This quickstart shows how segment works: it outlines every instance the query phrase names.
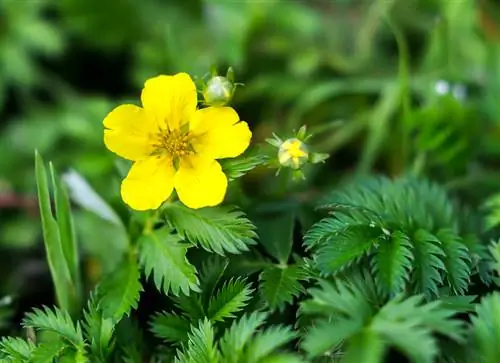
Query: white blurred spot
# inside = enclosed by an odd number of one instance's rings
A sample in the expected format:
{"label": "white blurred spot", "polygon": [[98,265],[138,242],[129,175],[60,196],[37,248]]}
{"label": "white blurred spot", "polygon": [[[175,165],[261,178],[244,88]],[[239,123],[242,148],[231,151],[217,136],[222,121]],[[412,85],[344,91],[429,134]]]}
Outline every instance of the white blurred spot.
{"label": "white blurred spot", "polygon": [[441,94],[445,94],[449,93],[450,89],[450,87],[449,83],[443,80],[438,80],[435,85],[435,89],[436,93]]}

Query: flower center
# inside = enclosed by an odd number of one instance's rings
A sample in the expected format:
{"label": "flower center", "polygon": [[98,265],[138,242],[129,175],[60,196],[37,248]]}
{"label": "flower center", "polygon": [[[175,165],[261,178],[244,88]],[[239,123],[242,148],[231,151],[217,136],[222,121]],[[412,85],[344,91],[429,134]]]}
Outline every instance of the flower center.
{"label": "flower center", "polygon": [[174,160],[186,155],[190,154],[194,152],[190,143],[190,138],[188,133],[184,133],[178,130],[163,130],[156,134],[155,133],[153,146],[154,148],[153,155],[160,155],[167,154],[173,158]]}

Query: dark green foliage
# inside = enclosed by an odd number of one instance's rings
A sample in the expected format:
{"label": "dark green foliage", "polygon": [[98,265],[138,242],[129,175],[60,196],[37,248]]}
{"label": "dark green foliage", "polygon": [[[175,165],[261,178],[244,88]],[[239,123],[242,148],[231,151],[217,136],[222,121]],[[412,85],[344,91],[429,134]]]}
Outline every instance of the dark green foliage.
{"label": "dark green foliage", "polygon": [[188,339],[188,335],[190,328],[190,321],[185,317],[184,317],[169,313],[162,313],[156,315],[153,319],[151,323],[151,331],[158,337],[170,343],[174,344],[180,344]]}
{"label": "dark green foliage", "polygon": [[139,297],[142,287],[139,280],[140,276],[139,268],[134,258],[124,258],[121,264],[110,275],[105,277],[99,285],[100,299],[100,308],[102,309],[104,317],[118,321],[125,315],[129,315],[131,309],[137,308]]}
{"label": "dark green foliage", "polygon": [[465,293],[475,265],[471,251],[479,249],[477,240],[466,239],[459,227],[458,208],[438,185],[422,180],[409,177],[397,179],[393,181],[382,177],[374,177],[353,183],[329,195],[322,203],[323,208],[331,209],[330,215],[312,227],[305,237],[304,243],[313,253],[314,266],[322,275],[333,275],[354,264],[362,264],[362,258],[366,256],[373,272],[377,275],[376,283],[387,293],[394,294],[410,289],[415,293],[422,293],[428,296],[437,296],[439,288],[444,284],[452,288],[453,292],[459,294]]}
{"label": "dark green foliage", "polygon": [[[405,359],[413,363],[500,363],[500,244],[500,215],[499,180],[500,10],[493,0],[238,1],[76,0],[0,0],[0,257],[0,361],[8,363],[391,363]],[[175,193],[156,211],[132,211],[120,197],[120,183],[133,163],[104,150],[102,119],[115,107],[124,103],[141,104],[140,94],[145,81],[154,75],[188,72],[199,86],[211,63],[222,75],[230,65],[238,86],[230,104],[252,130],[251,146],[241,156],[218,160],[230,183],[220,206],[193,210],[182,205]],[[305,133],[307,123],[309,161],[294,176],[304,175],[304,180],[291,180],[291,171],[281,167],[276,150],[258,145],[275,133],[283,140]],[[63,178],[36,153],[33,174],[33,148],[52,159]],[[325,164],[311,163],[321,155],[330,155]],[[14,324],[23,313],[26,318],[23,325]]]}
{"label": "dark green foliage", "polygon": [[478,315],[472,317],[472,326],[470,330],[471,338],[471,342],[475,349],[475,353],[473,356],[479,358],[478,362],[485,363],[493,363],[498,361],[498,357],[500,357],[500,346],[498,343],[500,336],[500,294],[496,292],[483,298],[480,303],[481,304],[476,305],[476,314]]}
{"label": "dark green foliage", "polygon": [[322,280],[318,287],[310,289],[311,299],[304,301],[301,307],[301,314],[312,314],[315,318],[315,323],[306,331],[302,346],[311,358],[327,353],[332,354],[346,349],[346,355],[343,361],[350,362],[361,353],[370,362],[382,362],[383,352],[390,346],[395,347],[415,362],[432,362],[438,354],[438,341],[433,334],[438,333],[461,343],[464,339],[464,331],[462,322],[452,319],[454,311],[444,307],[440,301],[425,303],[422,295],[417,295],[407,298],[399,295],[380,306],[374,305],[374,281],[366,275],[358,275],[354,278],[359,281],[346,280],[342,281],[338,279],[334,284]]}
{"label": "dark green foliage", "polygon": [[372,260],[372,270],[377,277],[384,290],[391,293],[398,293],[403,290],[410,277],[413,259],[412,247],[407,235],[401,232],[396,232],[389,238],[380,240],[375,256]]}
{"label": "dark green foliage", "polygon": [[302,265],[291,265],[287,266],[273,265],[264,269],[260,275],[261,289],[261,294],[269,309],[274,310],[282,310],[288,304],[292,304],[293,300],[301,295],[305,291],[300,281],[308,279],[308,273]]}
{"label": "dark green foliage", "polygon": [[[113,335],[116,322],[112,317],[105,317],[105,314],[98,300],[92,295],[84,312],[84,321],[82,323],[86,338],[89,344],[91,353],[98,359],[105,362],[108,356],[109,357],[112,351]],[[116,305],[120,308],[120,303]]]}

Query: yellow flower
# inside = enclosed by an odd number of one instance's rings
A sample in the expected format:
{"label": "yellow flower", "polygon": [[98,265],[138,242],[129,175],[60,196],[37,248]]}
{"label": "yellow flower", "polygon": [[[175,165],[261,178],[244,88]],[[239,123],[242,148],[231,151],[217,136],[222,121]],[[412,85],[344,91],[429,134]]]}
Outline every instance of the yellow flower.
{"label": "yellow flower", "polygon": [[172,76],[160,75],[147,80],[141,94],[142,107],[129,104],[118,106],[104,118],[104,141],[107,148],[122,157],[134,161],[129,173],[122,183],[121,188],[122,200],[135,210],[156,209],[169,198],[175,188],[179,199],[189,208],[199,208],[218,205],[223,201],[226,192],[228,181],[216,159],[236,157],[244,152],[249,145],[252,135],[246,122],[240,121],[237,113],[230,107],[209,107],[197,110],[197,88],[187,73],[179,73]]}
{"label": "yellow flower", "polygon": [[293,139],[289,139],[283,142],[280,146],[278,154],[278,158],[281,165],[286,166],[292,167],[294,169],[298,169],[304,165],[308,161],[309,155],[306,145],[298,139],[294,138]]}

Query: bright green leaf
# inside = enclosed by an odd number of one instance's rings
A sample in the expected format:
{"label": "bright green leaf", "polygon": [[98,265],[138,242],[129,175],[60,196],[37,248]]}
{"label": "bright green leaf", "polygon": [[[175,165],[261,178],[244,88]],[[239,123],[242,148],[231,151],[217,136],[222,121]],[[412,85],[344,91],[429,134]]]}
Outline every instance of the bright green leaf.
{"label": "bright green leaf", "polygon": [[185,244],[181,243],[182,239],[180,235],[172,234],[170,229],[165,227],[151,232],[142,236],[138,241],[139,249],[140,263],[144,269],[147,278],[152,275],[155,284],[159,291],[162,291],[166,294],[172,293],[177,296],[180,292],[189,296],[190,290],[199,291],[198,280],[194,266],[190,264],[186,257],[188,247]]}

